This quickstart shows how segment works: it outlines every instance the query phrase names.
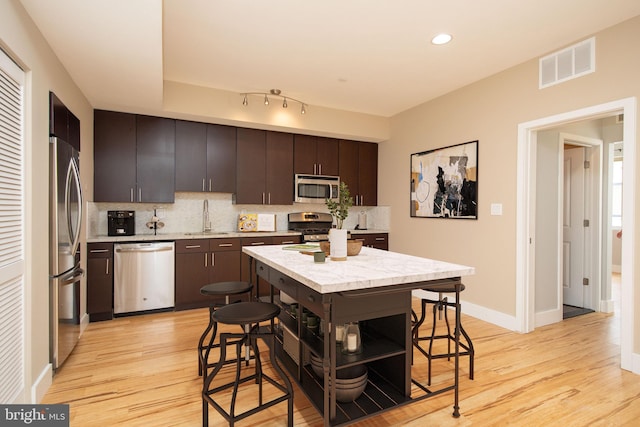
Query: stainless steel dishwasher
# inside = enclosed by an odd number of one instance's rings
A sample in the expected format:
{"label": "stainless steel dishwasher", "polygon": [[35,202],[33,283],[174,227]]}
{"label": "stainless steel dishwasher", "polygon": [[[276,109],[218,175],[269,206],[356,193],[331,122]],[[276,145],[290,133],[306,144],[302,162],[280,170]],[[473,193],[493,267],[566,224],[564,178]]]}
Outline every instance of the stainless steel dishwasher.
{"label": "stainless steel dishwasher", "polygon": [[174,242],[146,242],[144,243],[127,243],[114,245],[114,314],[121,314],[175,307]]}

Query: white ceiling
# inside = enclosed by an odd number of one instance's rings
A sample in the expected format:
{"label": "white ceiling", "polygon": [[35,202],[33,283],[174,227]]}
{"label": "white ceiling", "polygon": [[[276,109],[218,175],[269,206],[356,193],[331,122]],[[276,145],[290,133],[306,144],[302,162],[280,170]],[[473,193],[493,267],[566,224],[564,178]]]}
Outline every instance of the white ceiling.
{"label": "white ceiling", "polygon": [[[267,92],[274,87],[310,105],[339,109],[388,117],[510,67],[581,40],[594,33],[640,14],[640,0],[292,0],[20,0],[74,80],[95,108],[157,109],[162,109],[163,81],[173,81],[233,92]],[[454,41],[444,46],[431,45],[430,38],[441,31],[451,33]]]}

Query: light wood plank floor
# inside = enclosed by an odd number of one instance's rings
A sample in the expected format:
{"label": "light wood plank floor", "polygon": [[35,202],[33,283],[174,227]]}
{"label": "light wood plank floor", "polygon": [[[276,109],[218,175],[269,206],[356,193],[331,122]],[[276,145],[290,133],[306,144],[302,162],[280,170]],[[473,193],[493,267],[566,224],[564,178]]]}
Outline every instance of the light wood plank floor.
{"label": "light wood plank floor", "polygon": [[[469,380],[467,358],[461,359],[461,418],[452,419],[452,393],[405,406],[354,424],[360,426],[481,426],[496,425],[533,426],[637,426],[640,421],[640,377],[620,369],[619,316],[592,313],[539,329],[529,334],[517,334],[467,316],[463,318],[465,328],[473,338],[477,353],[475,380]],[[196,344],[207,318],[207,309],[137,316],[90,324],[77,347],[57,375],[42,403],[70,403],[71,426],[196,426],[201,424],[201,379],[197,374]],[[286,426],[286,404],[280,404],[236,424],[240,426]],[[295,426],[321,426],[321,418],[303,394],[295,388]],[[450,380],[451,364],[445,360],[434,361],[434,382]],[[416,356],[413,375],[424,374],[426,363]],[[225,425],[224,420],[214,411],[210,411],[211,426]]]}

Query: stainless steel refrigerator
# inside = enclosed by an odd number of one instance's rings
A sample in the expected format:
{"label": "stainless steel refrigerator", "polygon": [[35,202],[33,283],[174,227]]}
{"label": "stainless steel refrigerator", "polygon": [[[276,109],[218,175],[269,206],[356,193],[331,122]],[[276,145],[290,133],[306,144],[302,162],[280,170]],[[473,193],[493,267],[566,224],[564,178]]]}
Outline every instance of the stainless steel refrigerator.
{"label": "stainless steel refrigerator", "polygon": [[83,214],[82,208],[83,204],[79,168],[79,152],[67,142],[55,137],[50,137],[50,205],[49,209],[50,227],[50,322],[50,358],[54,371],[62,365],[77,343],[80,332],[80,280],[84,273],[80,266],[80,250],[79,246],[80,230]]}

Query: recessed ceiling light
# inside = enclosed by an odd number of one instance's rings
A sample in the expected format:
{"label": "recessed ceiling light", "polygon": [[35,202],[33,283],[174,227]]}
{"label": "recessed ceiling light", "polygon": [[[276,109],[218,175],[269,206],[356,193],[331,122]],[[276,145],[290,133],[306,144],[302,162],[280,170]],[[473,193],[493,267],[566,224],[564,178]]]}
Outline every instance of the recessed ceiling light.
{"label": "recessed ceiling light", "polygon": [[452,36],[450,34],[442,33],[440,34],[439,34],[434,37],[433,38],[431,42],[436,45],[440,45],[445,44],[451,41],[452,40]]}

